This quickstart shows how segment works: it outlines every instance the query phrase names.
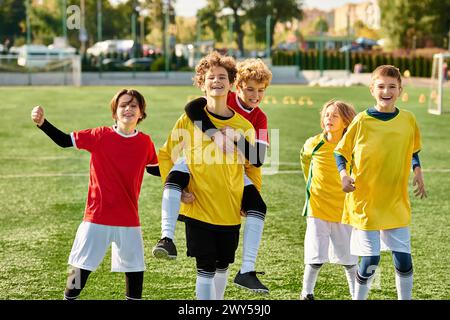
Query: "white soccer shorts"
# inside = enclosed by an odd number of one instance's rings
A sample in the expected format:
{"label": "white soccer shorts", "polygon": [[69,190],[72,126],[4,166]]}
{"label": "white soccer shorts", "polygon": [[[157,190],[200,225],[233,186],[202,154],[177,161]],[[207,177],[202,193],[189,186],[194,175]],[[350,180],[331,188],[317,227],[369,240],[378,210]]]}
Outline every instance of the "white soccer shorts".
{"label": "white soccer shorts", "polygon": [[351,253],[358,256],[376,256],[380,255],[381,251],[394,251],[406,253],[411,253],[410,235],[410,231],[409,227],[402,227],[393,229],[369,231],[353,228],[351,239]]}
{"label": "white soccer shorts", "polygon": [[103,259],[110,245],[112,245],[111,272],[136,272],[145,271],[144,251],[141,227],[127,227],[109,226],[83,221],[78,228],[76,235],[68,261],[69,264],[75,267],[85,269],[91,271],[95,271]]}
{"label": "white soccer shorts", "polygon": [[304,264],[322,264],[328,262],[344,265],[355,265],[358,261],[358,257],[350,254],[350,239],[352,230],[351,226],[335,222],[331,222],[313,217],[307,217],[307,225],[304,244]]}

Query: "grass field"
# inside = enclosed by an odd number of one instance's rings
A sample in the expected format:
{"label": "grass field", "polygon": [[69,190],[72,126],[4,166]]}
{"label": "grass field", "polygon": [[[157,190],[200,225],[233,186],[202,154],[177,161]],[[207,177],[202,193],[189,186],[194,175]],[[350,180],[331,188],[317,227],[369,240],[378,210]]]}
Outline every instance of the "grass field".
{"label": "grass field", "polygon": [[[67,275],[67,260],[77,228],[82,219],[87,191],[89,164],[89,154],[84,151],[60,148],[32,124],[30,113],[33,106],[39,104],[45,108],[47,118],[64,132],[111,124],[109,101],[119,87],[9,87],[0,89],[2,124],[0,128],[0,299],[61,299]],[[366,87],[334,88],[311,88],[303,86],[273,85],[266,94],[277,99],[262,106],[269,117],[269,128],[279,129],[279,174],[264,176],[263,196],[268,206],[265,229],[256,270],[267,272],[261,279],[270,289],[270,295],[256,295],[232,286],[232,279],[239,268],[242,246],[238,249],[236,261],[231,267],[225,299],[298,299],[303,271],[303,244],[305,221],[301,214],[304,198],[304,183],[299,164],[299,152],[305,140],[320,131],[318,110],[324,102],[333,97],[352,102],[359,111],[372,105],[373,100]],[[418,98],[421,93],[428,94],[428,89],[407,87],[409,103],[399,101],[398,106],[410,110],[416,115],[422,132],[423,146],[421,158],[428,195],[427,200],[416,200],[410,191],[413,206],[412,243],[415,276],[413,295],[414,299],[450,299],[450,257],[449,253],[450,219],[450,115],[434,116],[427,113],[425,104],[419,104]],[[176,235],[179,254],[177,261],[158,261],[151,256],[151,248],[160,236],[160,215],[162,188],[160,179],[147,175],[144,180],[140,200],[140,214],[145,246],[147,270],[145,274],[143,299],[195,299],[195,260],[185,256],[184,224],[178,223]],[[195,87],[138,87],[148,101],[148,117],[140,126],[140,130],[151,134],[157,148],[161,146],[182,110],[188,97],[200,93]],[[110,254],[108,253],[98,270],[91,275],[81,299],[124,299],[124,275],[110,272]],[[336,265],[325,265],[320,274],[315,293],[317,299],[350,299],[343,270]],[[390,254],[382,253],[380,280],[370,293],[369,299],[396,299],[393,264]],[[298,103],[302,96],[309,97],[312,105]]]}

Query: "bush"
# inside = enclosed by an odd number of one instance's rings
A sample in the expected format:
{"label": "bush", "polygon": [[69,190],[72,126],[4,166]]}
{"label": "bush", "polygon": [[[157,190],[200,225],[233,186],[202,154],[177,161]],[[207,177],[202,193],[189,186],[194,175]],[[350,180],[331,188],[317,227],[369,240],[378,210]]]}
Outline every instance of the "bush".
{"label": "bush", "polygon": [[163,56],[161,56],[157,58],[156,59],[152,64],[151,67],[151,71],[165,71],[165,57]]}

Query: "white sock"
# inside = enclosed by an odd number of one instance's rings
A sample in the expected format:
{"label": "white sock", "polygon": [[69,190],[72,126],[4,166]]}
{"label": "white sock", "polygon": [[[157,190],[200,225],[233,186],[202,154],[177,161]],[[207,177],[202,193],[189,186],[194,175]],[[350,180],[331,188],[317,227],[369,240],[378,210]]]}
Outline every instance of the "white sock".
{"label": "white sock", "polygon": [[222,300],[224,299],[224,295],[227,284],[228,274],[229,276],[229,270],[227,269],[216,269],[216,272],[214,278],[214,282],[216,294],[216,300]]}
{"label": "white sock", "polygon": [[357,265],[345,265],[344,267],[345,273],[347,280],[351,297],[353,299],[355,291],[355,286],[357,269]]}
{"label": "white sock", "polygon": [[[253,216],[247,216],[244,229],[243,238],[243,251],[242,260],[241,273],[247,273],[245,272],[255,271],[255,265],[258,252],[262,236],[264,225],[264,220],[257,218]],[[249,212],[246,213],[249,214]]]}
{"label": "white sock", "polygon": [[181,192],[178,190],[165,187],[163,192],[162,203],[162,215],[161,224],[162,234],[162,238],[167,237],[174,240],[174,236],[176,224],[179,212],[180,206],[181,196]]}
{"label": "white sock", "polygon": [[375,274],[375,269],[374,272],[369,278],[361,277],[358,272],[355,281],[355,289],[353,297],[353,300],[367,300],[369,291],[373,281]]}
{"label": "white sock", "polygon": [[314,266],[310,264],[306,264],[304,272],[303,281],[302,296],[305,296],[309,294],[313,294],[316,283],[320,269],[320,267]]}
{"label": "white sock", "polygon": [[411,268],[411,271],[406,273],[400,273],[400,272],[396,270],[395,277],[396,286],[398,298],[398,300],[410,300],[412,299],[413,277],[413,273]]}
{"label": "white sock", "polygon": [[214,282],[214,272],[208,272],[200,270],[197,271],[196,288],[196,294],[197,300],[216,300],[216,292]]}

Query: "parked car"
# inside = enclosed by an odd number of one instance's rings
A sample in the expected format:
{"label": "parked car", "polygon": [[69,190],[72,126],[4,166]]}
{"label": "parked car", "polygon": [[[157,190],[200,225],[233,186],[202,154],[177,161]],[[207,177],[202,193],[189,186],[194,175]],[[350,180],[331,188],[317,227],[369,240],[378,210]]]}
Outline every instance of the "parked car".
{"label": "parked car", "polygon": [[86,50],[87,54],[94,56],[104,55],[112,53],[127,53],[131,52],[134,44],[134,40],[122,39],[120,40],[108,40],[97,42],[91,47]]}
{"label": "parked car", "polygon": [[123,61],[119,59],[115,59],[107,58],[102,60],[102,68],[109,69],[119,69],[123,67]]}
{"label": "parked car", "polygon": [[128,60],[123,63],[123,66],[129,68],[133,68],[137,70],[147,70],[149,71],[154,59],[150,57],[143,57],[139,58],[132,58]]}
{"label": "parked car", "polygon": [[361,45],[354,43],[351,44],[342,46],[339,50],[341,52],[360,52],[364,51],[364,49]]}

